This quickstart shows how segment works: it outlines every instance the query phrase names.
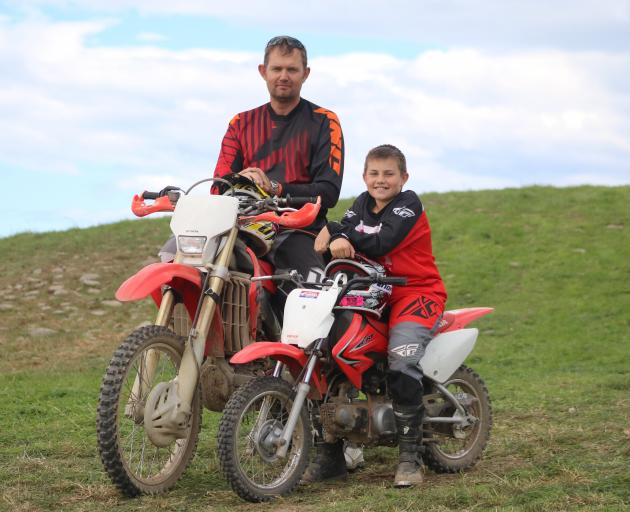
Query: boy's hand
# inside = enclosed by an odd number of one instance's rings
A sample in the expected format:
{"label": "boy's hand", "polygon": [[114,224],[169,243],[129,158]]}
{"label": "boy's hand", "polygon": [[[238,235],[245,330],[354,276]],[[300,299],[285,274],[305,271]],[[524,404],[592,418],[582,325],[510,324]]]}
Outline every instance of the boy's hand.
{"label": "boy's hand", "polygon": [[344,238],[337,238],[331,242],[329,248],[333,258],[354,258],[355,252],[354,248],[348,240]]}
{"label": "boy's hand", "polygon": [[324,253],[328,249],[331,236],[326,226],[319,232],[316,238],[314,244],[314,248],[316,252],[320,253]]}

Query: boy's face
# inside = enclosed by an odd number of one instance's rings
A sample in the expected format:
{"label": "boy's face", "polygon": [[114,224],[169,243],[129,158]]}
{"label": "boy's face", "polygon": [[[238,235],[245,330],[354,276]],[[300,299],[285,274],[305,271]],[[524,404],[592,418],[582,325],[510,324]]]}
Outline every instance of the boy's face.
{"label": "boy's face", "polygon": [[409,177],[407,173],[403,174],[399,168],[398,161],[394,158],[387,158],[385,159],[370,159],[367,163],[367,168],[363,174],[363,178],[369,194],[379,203],[384,204],[388,203],[401,192],[404,185],[407,181]]}

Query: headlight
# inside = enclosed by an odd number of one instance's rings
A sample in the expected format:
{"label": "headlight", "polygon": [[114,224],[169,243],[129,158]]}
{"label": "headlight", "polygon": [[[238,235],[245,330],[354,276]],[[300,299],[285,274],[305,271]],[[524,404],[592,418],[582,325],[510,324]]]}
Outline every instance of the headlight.
{"label": "headlight", "polygon": [[207,240],[207,237],[203,236],[187,236],[179,235],[178,238],[178,243],[179,249],[182,253],[186,254],[195,255],[201,255]]}

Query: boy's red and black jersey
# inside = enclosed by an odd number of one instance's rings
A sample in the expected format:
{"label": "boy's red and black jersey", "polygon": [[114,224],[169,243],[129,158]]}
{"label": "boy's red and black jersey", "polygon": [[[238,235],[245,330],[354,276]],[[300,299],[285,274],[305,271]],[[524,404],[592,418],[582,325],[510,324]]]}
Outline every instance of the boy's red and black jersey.
{"label": "boy's red and black jersey", "polygon": [[[411,291],[410,287],[422,289],[426,293],[446,302],[447,294],[433,256],[430,226],[419,197],[411,190],[399,193],[387,206],[377,213],[372,212],[375,202],[368,192],[362,193],[345,213],[341,222],[329,222],[328,227],[332,239],[342,236],[347,238],[356,250],[377,261],[386,267],[389,276],[408,277],[407,291]],[[400,293],[405,293],[405,288],[400,288]]]}
{"label": "boy's red and black jersey", "polygon": [[214,176],[218,177],[250,167],[257,167],[263,170],[269,177],[282,185],[283,195],[300,196],[321,196],[322,207],[315,223],[310,228],[314,230],[324,226],[327,210],[337,203],[341,188],[343,173],[344,145],[340,122],[335,114],[302,98],[296,108],[284,116],[276,114],[268,103],[252,110],[238,114],[231,120],[223,140]]}

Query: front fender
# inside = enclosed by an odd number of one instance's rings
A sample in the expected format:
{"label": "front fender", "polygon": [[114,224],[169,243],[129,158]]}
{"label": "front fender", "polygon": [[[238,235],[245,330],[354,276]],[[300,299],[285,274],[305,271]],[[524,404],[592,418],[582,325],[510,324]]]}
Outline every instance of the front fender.
{"label": "front fender", "polygon": [[158,306],[161,302],[161,286],[168,285],[175,289],[182,298],[191,318],[194,314],[201,291],[201,276],[199,271],[193,267],[176,263],[154,263],[145,267],[122,283],[115,294],[117,301],[128,301],[139,300],[151,295]]}
{"label": "front fender", "polygon": [[[292,376],[297,380],[307,363],[308,358],[302,349],[295,346],[277,342],[266,342],[262,341],[248,345],[236,354],[230,360],[230,364],[245,364],[259,359],[270,358],[286,364]],[[320,363],[317,364],[313,373],[311,382],[318,396],[312,396],[316,399],[321,399],[325,394],[327,385],[324,378],[319,376]]]}

